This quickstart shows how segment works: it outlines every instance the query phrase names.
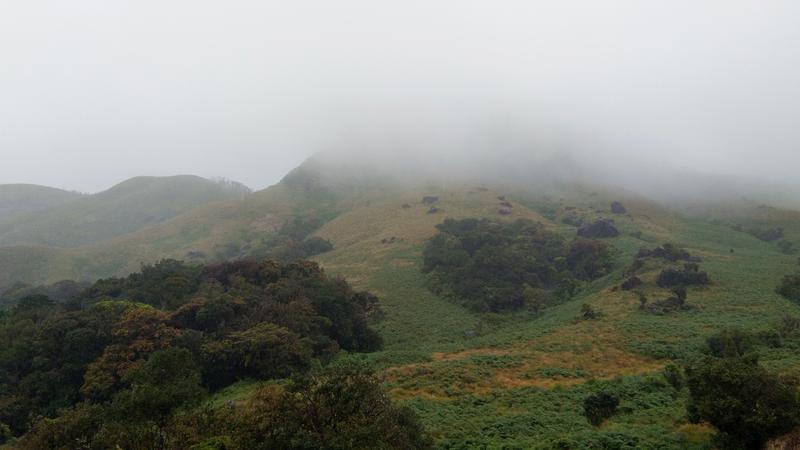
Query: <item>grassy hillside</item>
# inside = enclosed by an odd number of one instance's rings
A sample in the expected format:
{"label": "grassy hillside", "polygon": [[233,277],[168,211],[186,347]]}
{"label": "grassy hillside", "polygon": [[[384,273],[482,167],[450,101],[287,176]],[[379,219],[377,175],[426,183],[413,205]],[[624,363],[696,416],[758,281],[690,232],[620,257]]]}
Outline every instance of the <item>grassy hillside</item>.
{"label": "grassy hillside", "polygon": [[43,186],[24,184],[6,184],[0,186],[0,220],[4,219],[16,214],[28,213],[53,207],[82,197],[82,194],[62,190]]}
{"label": "grassy hillside", "polygon": [[[690,424],[686,414],[687,393],[668,386],[661,372],[670,363],[687,363],[699,355],[707,337],[724,328],[734,327],[757,332],[772,329],[784,314],[800,314],[800,307],[774,293],[782,276],[797,270],[797,255],[783,253],[775,242],[760,241],[747,230],[783,227],[783,240],[800,243],[800,213],[747,203],[692,207],[691,214],[673,210],[627,192],[565,185],[545,191],[472,184],[419,185],[407,190],[370,181],[332,185],[300,169],[276,185],[242,199],[209,203],[157,224],[99,243],[70,249],[0,247],[0,286],[15,281],[52,282],[67,278],[83,280],[135,271],[141,263],[168,257],[200,261],[248,254],[295,217],[318,216],[325,224],[314,234],[332,242],[335,250],[315,257],[329,273],[345,277],[356,287],[379,295],[386,318],[377,325],[386,343],[383,352],[349,358],[364,359],[379,370],[394,398],[418,412],[440,448],[472,449],[547,448],[621,448],[710,449],[711,427]],[[529,313],[477,314],[429,291],[421,268],[423,247],[445,218],[531,219],[568,238],[575,237],[576,228],[563,222],[568,215],[589,221],[599,217],[613,217],[621,235],[606,241],[613,247],[614,270],[609,275],[584,285],[574,298],[534,316]],[[702,259],[701,266],[711,277],[712,285],[688,289],[689,310],[656,316],[640,308],[638,295],[615,288],[625,279],[623,273],[641,247],[655,247],[667,242],[678,244]],[[622,399],[619,413],[599,427],[592,427],[583,416],[583,399],[599,390],[610,390]],[[791,348],[760,348],[762,365],[783,375],[800,376],[800,359]],[[647,298],[655,300],[669,296],[669,290],[657,287],[654,280],[665,264],[650,261],[640,272]],[[259,383],[248,383],[219,394],[220,398],[246,397]],[[597,320],[578,320],[583,303],[602,314]],[[612,214],[609,209],[612,200],[621,200],[628,214]],[[512,204],[510,215],[500,215],[501,195]],[[438,196],[434,211],[422,201],[423,196]]]}
{"label": "grassy hillside", "polygon": [[24,214],[17,214],[0,219],[0,246],[30,245],[54,247],[76,247],[95,243],[138,230],[146,226],[162,222],[201,205],[211,202],[241,197],[241,192],[203,178],[192,176],[176,176],[172,177],[139,177],[128,180],[98,194],[82,196],[53,206]]}
{"label": "grassy hillside", "polygon": [[282,183],[244,197],[208,203],[164,221],[94,244],[71,248],[58,248],[35,246],[18,246],[0,247],[0,288],[19,282],[34,284],[51,283],[65,279],[86,281],[109,276],[126,274],[139,269],[142,263],[152,263],[164,258],[171,258],[197,262],[233,258],[251,253],[263,245],[263,241],[276,234],[290,219],[298,217],[317,217],[323,221],[334,217],[339,211],[352,207],[358,196],[341,197],[325,189],[304,189],[303,185],[293,186],[289,183]]}
{"label": "grassy hillside", "polygon": [[[584,287],[575,299],[547,310],[540,318],[524,313],[497,315],[472,313],[428,291],[421,268],[423,242],[435,233],[434,225],[447,217],[498,217],[497,196],[508,192],[453,188],[389,196],[342,215],[317,232],[333,242],[336,250],[316,257],[328,270],[380,295],[387,319],[379,325],[387,344],[385,350],[366,358],[381,369],[394,396],[418,412],[443,448],[552,448],[559,442],[582,448],[710,448],[710,428],[689,423],[685,413],[686,395],[667,386],[661,373],[666,364],[687,362],[698,355],[705,338],[718,330],[733,326],[758,331],[770,329],[785,314],[800,314],[799,307],[774,293],[782,275],[797,270],[797,256],[782,254],[771,244],[739,231],[709,215],[685,216],[625,193],[599,194],[578,190],[551,197],[517,193],[508,197],[515,211],[506,220],[524,216],[541,221],[567,236],[574,236],[575,228],[559,222],[567,208],[585,217],[614,217],[622,235],[609,241],[615,248],[615,272]],[[703,259],[701,266],[713,278],[712,286],[689,289],[690,310],[659,316],[642,311],[636,294],[613,289],[624,279],[622,273],[641,246],[655,247],[665,242],[678,243]],[[583,398],[601,389],[611,390],[622,398],[622,412],[599,428],[589,425],[582,414]],[[786,349],[768,349],[762,356],[762,364],[785,375],[800,376],[800,357]],[[744,214],[764,226],[774,222],[785,228],[787,239],[800,241],[800,213],[773,210],[769,217]],[[670,295],[652,283],[661,267],[645,268],[646,295],[654,299]],[[419,200],[423,194],[439,196],[441,213],[429,214]],[[599,320],[577,320],[584,302],[603,314]],[[621,199],[628,209],[628,215],[614,215],[608,211],[610,200]]]}

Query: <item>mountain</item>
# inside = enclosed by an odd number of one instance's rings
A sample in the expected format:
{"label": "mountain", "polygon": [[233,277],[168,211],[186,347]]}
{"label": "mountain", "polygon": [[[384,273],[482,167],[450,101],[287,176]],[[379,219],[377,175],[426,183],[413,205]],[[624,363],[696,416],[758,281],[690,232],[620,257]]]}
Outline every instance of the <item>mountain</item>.
{"label": "mountain", "polygon": [[0,221],[15,214],[26,213],[41,210],[53,207],[82,197],[82,194],[71,192],[49,187],[27,184],[5,184],[0,186]]}
{"label": "mountain", "polygon": [[105,191],[92,195],[74,196],[70,199],[25,212],[0,217],[0,247],[16,246],[75,247],[92,244],[133,232],[147,226],[163,222],[199,206],[212,202],[240,198],[245,195],[239,186],[229,183],[220,183],[194,176],[175,176],[171,177],[138,177],[123,182]]}
{"label": "mountain", "polygon": [[[377,171],[350,170],[313,160],[292,171],[280,183],[250,195],[197,206],[171,218],[101,242],[69,248],[15,246],[0,248],[0,287],[19,281],[34,284],[70,279],[85,281],[133,272],[164,257],[200,262],[263,255],[280,235],[301,228],[300,238],[310,235],[331,242],[333,249],[312,257],[331,275],[344,277],[354,288],[377,294],[384,317],[376,326],[384,341],[383,351],[345,356],[368,364],[380,373],[393,399],[414,410],[441,448],[625,448],[709,449],[714,431],[709,425],[689,422],[686,412],[689,391],[673,386],[664,375],[665,367],[687,365],[706,355],[706,339],[725,329],[736,328],[749,335],[764,367],[788,378],[800,376],[797,338],[778,330],[783,317],[800,317],[800,306],[775,292],[784,275],[798,271],[796,252],[780,242],[800,245],[800,211],[768,206],[733,194],[694,203],[687,209],[607,183],[532,175],[536,183],[514,178],[500,182],[483,179],[448,177],[407,180],[388,177]],[[611,248],[609,273],[580,285],[572,298],[547,307],[541,312],[477,312],[430,288],[430,277],[422,272],[426,245],[446,218],[503,221],[529,219],[569,241],[576,238],[576,223],[612,218],[619,234],[602,240]],[[673,292],[657,282],[663,271],[684,265],[652,257],[637,267],[641,248],[656,249],[669,243],[687,251],[711,284],[688,287],[682,309],[666,311]],[[584,418],[584,400],[599,392],[609,392],[621,401],[617,414],[597,428]],[[247,398],[261,386],[256,382],[216,394],[220,405]],[[621,289],[633,269],[642,284],[635,292]],[[570,174],[573,169],[550,166],[546,172]],[[623,204],[625,213],[611,211],[613,201]]]}

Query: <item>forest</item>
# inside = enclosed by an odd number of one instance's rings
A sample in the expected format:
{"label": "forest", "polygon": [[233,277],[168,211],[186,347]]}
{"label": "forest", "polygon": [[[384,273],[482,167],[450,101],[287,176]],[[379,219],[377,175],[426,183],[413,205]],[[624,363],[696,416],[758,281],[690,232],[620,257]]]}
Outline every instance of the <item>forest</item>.
{"label": "forest", "polygon": [[[148,449],[389,448],[408,449],[428,447],[429,440],[411,411],[394,406],[369,368],[357,365],[328,365],[338,352],[374,352],[382,347],[381,337],[369,326],[381,309],[376,296],[353,290],[343,279],[327,277],[317,264],[300,260],[286,265],[269,260],[243,260],[194,267],[175,260],[164,260],[125,277],[100,280],[65,301],[56,302],[44,294],[26,295],[0,317],[0,438],[25,435],[17,444],[21,449]],[[273,380],[245,402],[214,406],[214,394],[242,380]]]}

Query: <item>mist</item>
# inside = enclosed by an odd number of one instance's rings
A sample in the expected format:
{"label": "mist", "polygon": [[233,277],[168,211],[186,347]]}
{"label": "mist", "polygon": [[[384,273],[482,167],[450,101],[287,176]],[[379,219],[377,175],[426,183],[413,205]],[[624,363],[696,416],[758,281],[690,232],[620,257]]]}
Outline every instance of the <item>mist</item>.
{"label": "mist", "polygon": [[800,82],[800,4],[792,1],[530,2],[411,1],[392,4],[366,1],[316,2],[119,2],[81,0],[73,2],[37,1],[5,5],[0,16],[0,183],[27,182],[95,193],[131,176],[191,173],[235,179],[257,189],[274,183],[309,156],[322,153],[332,160],[366,163],[398,171],[478,171],[497,161],[499,174],[564,157],[607,177],[637,189],[659,191],[643,168],[741,177],[771,183],[791,183],[800,165]]}

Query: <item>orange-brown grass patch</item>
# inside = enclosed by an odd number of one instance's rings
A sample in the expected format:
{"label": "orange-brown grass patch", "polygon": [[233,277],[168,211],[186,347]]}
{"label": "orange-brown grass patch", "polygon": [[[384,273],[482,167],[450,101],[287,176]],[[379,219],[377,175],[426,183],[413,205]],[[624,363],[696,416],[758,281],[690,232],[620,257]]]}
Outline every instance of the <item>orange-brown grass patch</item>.
{"label": "orange-brown grass patch", "polygon": [[490,355],[494,356],[507,355],[511,352],[507,350],[496,348],[474,348],[476,349],[471,349],[448,353],[440,352],[433,353],[430,358],[434,361],[456,361],[478,355]]}

